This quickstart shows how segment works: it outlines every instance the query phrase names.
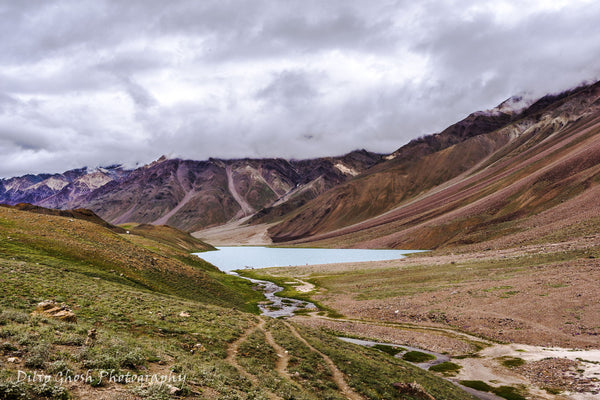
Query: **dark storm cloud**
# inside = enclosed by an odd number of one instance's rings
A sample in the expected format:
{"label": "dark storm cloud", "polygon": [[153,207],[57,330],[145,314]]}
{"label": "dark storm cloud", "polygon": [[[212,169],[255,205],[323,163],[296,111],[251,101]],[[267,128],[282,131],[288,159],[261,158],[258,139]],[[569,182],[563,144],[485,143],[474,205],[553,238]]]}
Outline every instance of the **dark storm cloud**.
{"label": "dark storm cloud", "polygon": [[390,153],[414,137],[439,131],[473,111],[493,107],[511,95],[523,92],[536,96],[559,91],[599,77],[600,31],[600,4],[592,1],[493,1],[460,0],[411,2],[407,1],[236,1],[154,0],[104,1],[59,0],[0,2],[0,152],[3,160],[0,177],[31,172],[54,172],[85,165],[148,162],[164,153],[187,158],[266,156],[309,157],[339,154],[358,148]]}

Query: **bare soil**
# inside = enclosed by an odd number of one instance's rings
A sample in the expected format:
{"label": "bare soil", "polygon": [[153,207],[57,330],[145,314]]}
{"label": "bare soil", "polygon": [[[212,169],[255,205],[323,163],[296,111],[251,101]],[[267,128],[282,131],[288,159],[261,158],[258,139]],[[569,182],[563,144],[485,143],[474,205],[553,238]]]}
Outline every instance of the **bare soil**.
{"label": "bare soil", "polygon": [[[551,244],[541,244],[501,250],[485,250],[459,254],[445,253],[417,255],[401,260],[379,262],[291,267],[284,269],[270,269],[269,273],[317,282],[319,288],[313,298],[345,315],[349,318],[444,327],[449,327],[502,342],[575,348],[598,348],[600,341],[600,293],[597,289],[597,283],[600,279],[600,260],[595,258],[600,241],[600,236],[595,235],[577,240]],[[409,280],[414,270],[418,273],[419,282],[403,282],[404,277]]]}

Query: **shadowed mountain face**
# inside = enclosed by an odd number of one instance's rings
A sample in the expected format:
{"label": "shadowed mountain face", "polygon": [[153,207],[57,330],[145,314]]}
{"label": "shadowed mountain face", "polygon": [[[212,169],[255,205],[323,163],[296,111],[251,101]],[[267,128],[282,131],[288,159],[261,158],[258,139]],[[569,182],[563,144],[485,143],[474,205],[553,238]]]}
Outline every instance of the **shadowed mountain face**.
{"label": "shadowed mountain face", "polygon": [[[327,192],[287,216],[269,231],[274,241],[309,241],[322,245],[339,245],[359,247],[431,248],[450,245],[474,243],[531,230],[528,224],[552,213],[560,221],[560,210],[571,209],[568,218],[575,218],[576,210],[570,204],[584,201],[584,197],[597,188],[600,175],[600,83],[554,96],[546,96],[522,111],[505,113],[497,110],[475,113],[440,133],[411,142],[362,175]],[[588,201],[585,210],[600,208]]]}
{"label": "shadowed mountain face", "polygon": [[89,208],[109,222],[116,224],[131,222],[168,225],[187,231],[191,231],[252,215],[265,207],[284,204],[290,199],[306,201],[362,172],[381,160],[381,156],[364,151],[357,151],[344,156],[306,160],[261,159],[219,160],[197,161],[162,158],[151,164],[134,170],[124,170],[119,167],[101,168],[90,171],[84,168],[61,174],[30,175],[0,181],[0,202],[11,204],[26,202],[50,208]]}

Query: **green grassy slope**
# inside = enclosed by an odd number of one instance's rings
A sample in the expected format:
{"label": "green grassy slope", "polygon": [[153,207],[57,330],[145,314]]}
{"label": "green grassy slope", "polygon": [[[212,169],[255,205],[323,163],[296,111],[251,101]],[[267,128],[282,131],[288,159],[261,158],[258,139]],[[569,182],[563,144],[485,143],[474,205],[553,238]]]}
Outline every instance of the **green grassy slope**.
{"label": "green grassy slope", "polygon": [[[171,398],[236,399],[292,398],[314,400],[325,398],[343,398],[320,355],[307,349],[300,341],[289,338],[288,329],[277,321],[269,321],[260,331],[257,316],[249,312],[262,296],[252,290],[247,281],[222,273],[195,256],[189,256],[178,234],[171,237],[161,228],[146,237],[135,234],[117,234],[97,224],[68,218],[32,213],[7,208],[0,212],[0,399],[89,399],[167,399]],[[429,392],[443,394],[442,398],[464,398],[461,391],[437,378],[397,361],[384,359],[375,351],[359,349],[357,355],[347,354],[353,365],[339,367],[352,378],[348,380],[353,389],[369,398],[409,399],[395,391],[391,385],[397,381],[418,379]],[[77,317],[77,323],[63,322],[49,317],[31,314],[37,304],[44,300],[53,300],[69,307]],[[289,377],[271,370],[278,358],[271,344],[265,343],[266,331],[290,354]],[[176,380],[169,383],[180,390],[170,393],[173,387],[136,381],[125,383],[111,382],[110,376],[154,376]],[[347,362],[322,343],[334,343],[335,339],[322,331],[310,331],[306,337],[338,363]],[[386,370],[375,386],[366,380],[374,367]],[[230,359],[232,353],[238,364],[248,372],[242,373]],[[238,339],[241,344],[236,352],[231,351]],[[320,369],[318,374],[307,373],[313,367]],[[350,353],[357,349],[348,348],[343,351]],[[77,377],[87,381],[71,382]]]}
{"label": "green grassy slope", "polygon": [[235,279],[217,270],[216,268],[182,249],[178,250],[174,246],[154,241],[141,243],[144,238],[136,235],[117,234],[99,225],[80,220],[31,213],[10,209],[0,208],[0,257],[37,263],[129,285],[135,287],[225,306],[235,306],[248,311],[254,310],[253,301],[258,301],[259,297],[244,280]]}

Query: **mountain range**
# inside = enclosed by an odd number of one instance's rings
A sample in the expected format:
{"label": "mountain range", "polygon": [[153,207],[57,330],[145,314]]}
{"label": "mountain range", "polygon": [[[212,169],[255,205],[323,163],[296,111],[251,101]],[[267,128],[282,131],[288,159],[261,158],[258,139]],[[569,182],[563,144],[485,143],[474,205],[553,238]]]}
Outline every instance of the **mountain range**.
{"label": "mountain range", "polygon": [[135,170],[114,166],[93,169],[83,168],[56,174],[29,175],[0,180],[0,202],[8,204],[27,203],[58,209],[88,208],[114,225],[131,222],[173,226],[190,232],[239,220],[251,225],[267,224],[269,237],[276,243],[309,243],[326,246],[406,248],[430,248],[507,240],[524,240],[522,236],[548,234],[551,226],[554,232],[585,223],[590,214],[598,215],[597,194],[600,177],[600,82],[530,101],[515,96],[491,110],[475,112],[439,133],[416,139],[390,154],[382,155],[360,150],[343,156],[303,160],[265,159],[210,160],[200,161],[163,158]]}
{"label": "mountain range", "polygon": [[48,174],[30,175],[0,180],[0,202],[7,204],[29,203],[43,207],[60,209],[89,208],[106,220],[115,224],[134,222],[161,225],[166,224],[187,231],[192,231],[252,215],[268,206],[278,206],[288,210],[294,209],[327,190],[361,173],[381,160],[381,155],[361,150],[339,157],[330,157],[307,160],[255,159],[224,160],[216,159],[201,161],[161,158],[151,164],[132,170],[127,170],[118,165],[93,169],[84,168],[71,170],[61,174]]}

